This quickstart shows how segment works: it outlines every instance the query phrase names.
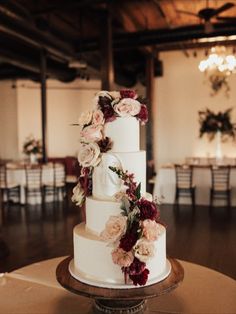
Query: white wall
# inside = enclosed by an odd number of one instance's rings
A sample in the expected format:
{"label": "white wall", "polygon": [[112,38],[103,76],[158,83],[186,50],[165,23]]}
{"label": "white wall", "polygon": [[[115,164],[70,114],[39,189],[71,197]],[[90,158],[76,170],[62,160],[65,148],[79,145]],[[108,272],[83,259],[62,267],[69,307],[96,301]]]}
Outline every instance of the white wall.
{"label": "white wall", "polygon": [[[100,90],[100,81],[92,81],[87,82],[80,80],[65,84],[55,81],[49,80],[47,84],[47,130],[48,152],[49,157],[75,156],[78,148],[77,144],[79,139],[79,128],[75,126],[71,126],[71,124],[76,123],[78,118],[82,111],[86,110],[93,105],[91,101],[98,90]],[[21,151],[26,137],[32,134],[37,138],[41,138],[41,119],[40,88],[39,84],[34,83],[30,81],[17,81],[17,97],[19,124],[18,130],[19,138],[19,151]]]}
{"label": "white wall", "polygon": [[[65,84],[55,80],[47,80],[47,127],[48,157],[53,157],[76,156],[78,149],[80,127],[70,125],[77,122],[78,118],[82,112],[91,108],[93,104],[92,101],[94,96],[101,88],[101,81],[97,80],[90,80],[89,82],[82,80],[77,80],[71,83]],[[0,107],[0,130],[7,135],[5,139],[0,145],[0,157],[14,159],[25,157],[22,151],[23,144],[27,137],[31,135],[38,139],[42,139],[41,110],[41,97],[40,84],[30,81],[24,80],[20,80],[15,83],[16,88],[12,88],[12,82],[1,82],[0,84],[3,100]],[[140,95],[145,95],[145,88],[141,85],[137,85],[135,88]],[[145,144],[145,128],[142,128],[141,138],[143,148]],[[119,90],[123,87],[115,86],[114,89]]]}
{"label": "white wall", "polygon": [[[221,110],[224,111],[230,107],[234,108],[232,115],[232,120],[236,123],[236,90],[234,87],[236,83],[236,75],[230,76],[230,85],[231,89],[229,98],[226,98],[222,90],[217,96],[210,96],[211,90],[208,84],[204,83],[205,77],[198,69],[199,60],[204,57],[203,51],[199,51],[197,59],[192,56],[188,58],[181,52],[166,52],[159,55],[164,64],[164,76],[155,80],[154,123],[154,148],[155,162],[157,168],[166,163],[183,162],[186,157],[196,156],[207,157],[213,157],[215,153],[215,142],[210,142],[204,137],[199,140],[199,132],[198,111],[207,108],[216,112]],[[236,146],[235,142],[230,141],[223,144],[223,154],[227,156],[232,156],[236,157]]]}
{"label": "white wall", "polygon": [[17,110],[16,89],[12,86],[14,86],[14,82],[10,81],[1,81],[0,84],[0,134],[1,138],[0,143],[0,159],[18,159],[18,140],[17,131],[18,127],[17,116]]}

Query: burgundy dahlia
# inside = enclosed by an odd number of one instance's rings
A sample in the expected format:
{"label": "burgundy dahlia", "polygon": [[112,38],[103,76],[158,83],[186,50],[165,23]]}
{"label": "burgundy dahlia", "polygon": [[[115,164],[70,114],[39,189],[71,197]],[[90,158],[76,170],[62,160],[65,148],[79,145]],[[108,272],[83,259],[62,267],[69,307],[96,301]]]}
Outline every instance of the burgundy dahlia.
{"label": "burgundy dahlia", "polygon": [[157,208],[157,205],[153,202],[151,202],[143,198],[137,202],[137,205],[140,211],[140,219],[143,220],[147,219],[156,220],[159,218],[159,212]]}
{"label": "burgundy dahlia", "polygon": [[144,124],[148,121],[148,111],[146,105],[142,104],[141,107],[140,111],[136,116],[141,123]]}
{"label": "burgundy dahlia", "polygon": [[86,196],[92,195],[92,179],[90,171],[90,168],[83,168],[81,172],[81,176],[79,178],[79,182],[84,191]]}
{"label": "burgundy dahlia", "polygon": [[130,266],[126,268],[128,270],[126,270],[129,275],[136,275],[141,274],[144,270],[146,266],[146,264],[135,257],[133,261]]}
{"label": "burgundy dahlia", "polygon": [[113,108],[111,104],[111,99],[108,99],[110,98],[104,96],[100,96],[99,99],[98,104],[100,108],[104,115],[104,117],[106,122],[111,121],[115,119],[114,112]]}
{"label": "burgundy dahlia", "polygon": [[138,226],[135,224],[134,224],[131,229],[127,232],[126,233],[120,240],[120,242],[119,247],[123,249],[124,251],[129,252],[133,247],[137,241],[138,239],[138,234],[137,229],[138,231]]}
{"label": "burgundy dahlia", "polygon": [[129,275],[130,279],[132,280],[134,285],[136,286],[138,285],[142,286],[145,285],[148,279],[149,271],[148,269],[144,269],[144,270],[141,274],[135,275]]}
{"label": "burgundy dahlia", "polygon": [[120,92],[121,98],[133,98],[133,99],[137,97],[137,95],[135,91],[133,90],[121,90]]}
{"label": "burgundy dahlia", "polygon": [[101,153],[104,153],[108,151],[112,148],[113,144],[113,143],[109,137],[105,137],[105,138],[99,141],[98,144],[100,148]]}

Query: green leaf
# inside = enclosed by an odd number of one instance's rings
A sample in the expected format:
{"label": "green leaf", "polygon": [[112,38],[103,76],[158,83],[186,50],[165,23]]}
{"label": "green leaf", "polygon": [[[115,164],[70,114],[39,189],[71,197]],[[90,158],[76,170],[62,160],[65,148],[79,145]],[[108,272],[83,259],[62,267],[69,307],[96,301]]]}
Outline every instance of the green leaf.
{"label": "green leaf", "polygon": [[137,187],[135,193],[135,197],[136,195],[137,199],[140,199],[141,197],[141,183],[139,183]]}

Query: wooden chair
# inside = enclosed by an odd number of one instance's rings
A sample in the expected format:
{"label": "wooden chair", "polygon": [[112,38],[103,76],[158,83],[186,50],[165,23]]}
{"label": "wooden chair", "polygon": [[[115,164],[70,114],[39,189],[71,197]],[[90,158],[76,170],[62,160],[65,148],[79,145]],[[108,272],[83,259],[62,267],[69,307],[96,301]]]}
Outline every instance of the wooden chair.
{"label": "wooden chair", "polygon": [[211,173],[212,185],[210,191],[210,207],[212,207],[214,199],[225,199],[229,208],[231,205],[231,197],[230,176],[230,172],[231,168],[229,165],[225,166],[218,166],[214,165],[216,166],[211,166]]}
{"label": "wooden chair", "polygon": [[43,186],[43,196],[44,200],[47,195],[53,195],[53,199],[58,201],[61,194],[63,198],[64,197],[66,193],[66,178],[65,165],[62,163],[53,163],[53,181],[45,183]]}
{"label": "wooden chair", "polygon": [[179,202],[179,198],[180,196],[187,197],[191,197],[191,202],[194,209],[195,206],[195,187],[193,184],[193,166],[184,164],[184,165],[179,164],[175,164],[176,185],[175,202],[177,205]]}
{"label": "wooden chair", "polygon": [[29,197],[33,197],[36,198],[40,197],[42,201],[43,190],[42,181],[42,169],[41,165],[25,165],[26,184],[25,187],[25,203],[27,204],[31,203],[29,201]]}
{"label": "wooden chair", "polygon": [[0,184],[1,200],[3,203],[6,199],[6,201],[8,204],[12,197],[12,199],[15,199],[16,196],[20,204],[21,197],[21,193],[20,184],[15,182],[10,182],[8,179],[8,172],[6,164],[0,164]]}

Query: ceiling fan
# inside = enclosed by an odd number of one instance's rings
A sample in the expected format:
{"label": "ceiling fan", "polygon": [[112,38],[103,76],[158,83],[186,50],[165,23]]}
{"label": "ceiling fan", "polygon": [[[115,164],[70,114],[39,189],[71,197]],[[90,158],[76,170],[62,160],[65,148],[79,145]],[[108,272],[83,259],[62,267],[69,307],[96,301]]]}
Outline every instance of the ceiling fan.
{"label": "ceiling fan", "polygon": [[230,2],[228,2],[224,4],[217,8],[213,8],[209,7],[209,0],[206,0],[206,7],[202,9],[197,13],[181,10],[175,10],[179,13],[188,14],[188,15],[192,15],[199,18],[204,21],[205,32],[207,33],[211,33],[213,30],[213,26],[211,22],[211,19],[214,17],[219,20],[225,21],[234,22],[236,21],[236,17],[219,17],[218,15],[221,13],[226,11],[235,6],[235,4]]}

